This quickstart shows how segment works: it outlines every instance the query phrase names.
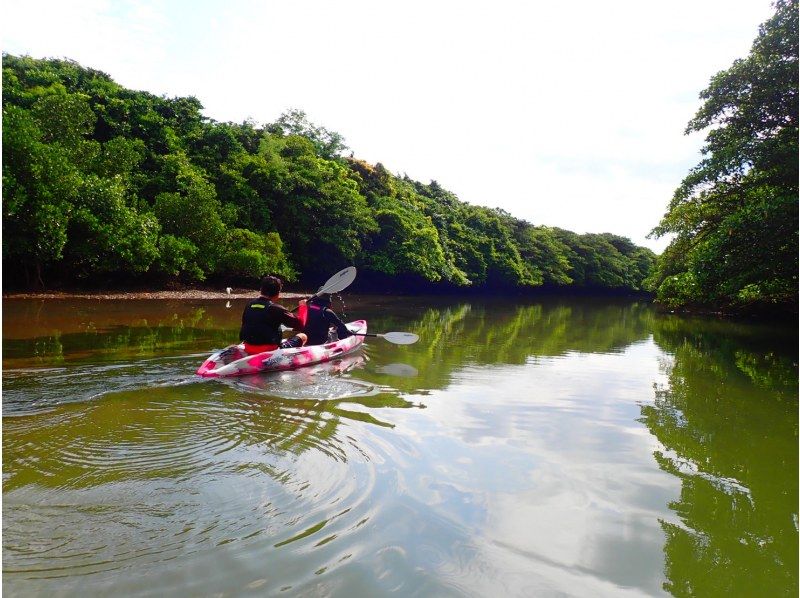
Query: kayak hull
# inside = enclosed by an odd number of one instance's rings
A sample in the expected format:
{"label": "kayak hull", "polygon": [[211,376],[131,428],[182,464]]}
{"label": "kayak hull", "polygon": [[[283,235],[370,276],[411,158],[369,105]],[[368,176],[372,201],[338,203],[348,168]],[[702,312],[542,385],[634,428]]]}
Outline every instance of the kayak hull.
{"label": "kayak hull", "polygon": [[[245,352],[243,344],[232,345],[211,355],[196,372],[199,376],[213,378],[252,375],[266,372],[291,370],[314,364],[326,362],[352,352],[359,348],[364,340],[364,336],[353,336],[322,345],[305,346],[297,348],[281,349],[250,355]],[[367,334],[367,323],[364,319],[347,323],[348,329],[355,333]]]}

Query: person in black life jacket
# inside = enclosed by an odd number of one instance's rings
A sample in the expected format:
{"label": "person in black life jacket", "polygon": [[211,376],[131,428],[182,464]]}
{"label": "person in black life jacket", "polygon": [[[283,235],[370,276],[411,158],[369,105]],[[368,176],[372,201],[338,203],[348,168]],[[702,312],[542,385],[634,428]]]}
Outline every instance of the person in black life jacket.
{"label": "person in black life jacket", "polygon": [[244,343],[245,351],[250,355],[281,348],[287,348],[303,346],[307,340],[307,335],[301,332],[285,340],[282,339],[281,325],[294,329],[302,329],[302,321],[288,310],[277,303],[282,287],[281,279],[271,276],[267,276],[262,279],[259,297],[247,304],[242,315],[242,325],[240,331],[240,341]]}
{"label": "person in black life jacket", "polygon": [[320,294],[309,299],[306,303],[306,318],[303,330],[307,336],[307,345],[315,345],[328,343],[330,339],[330,329],[335,328],[339,340],[353,335],[340,318],[330,309],[331,299],[330,294]]}

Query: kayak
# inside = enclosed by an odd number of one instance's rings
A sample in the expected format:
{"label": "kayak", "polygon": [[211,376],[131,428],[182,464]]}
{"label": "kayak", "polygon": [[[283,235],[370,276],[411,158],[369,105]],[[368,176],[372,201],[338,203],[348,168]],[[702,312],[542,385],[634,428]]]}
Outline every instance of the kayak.
{"label": "kayak", "polygon": [[267,372],[290,370],[328,361],[352,352],[360,347],[367,331],[367,322],[362,319],[345,324],[350,331],[359,334],[321,345],[304,346],[296,348],[280,349],[249,355],[245,352],[243,344],[232,345],[211,355],[200,367],[196,373],[204,377],[224,377],[249,375]]}

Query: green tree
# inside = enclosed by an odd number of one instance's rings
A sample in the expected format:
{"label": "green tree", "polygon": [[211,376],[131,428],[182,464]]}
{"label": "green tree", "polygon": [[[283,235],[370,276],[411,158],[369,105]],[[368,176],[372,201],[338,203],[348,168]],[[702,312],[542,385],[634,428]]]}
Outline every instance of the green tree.
{"label": "green tree", "polygon": [[72,163],[68,153],[63,147],[42,142],[43,134],[36,121],[28,110],[12,105],[3,107],[3,257],[9,268],[23,272],[29,284],[34,280],[44,287],[43,268],[58,262],[62,258],[67,239],[67,226],[72,209],[71,199],[75,196],[81,181],[80,174]]}
{"label": "green tree", "polygon": [[227,231],[227,222],[236,216],[229,210],[225,210],[218,200],[213,185],[207,181],[202,171],[191,164],[184,154],[171,154],[164,159],[167,163],[165,170],[174,172],[175,191],[161,193],[156,198],[153,209],[165,233],[188,241],[198,250],[189,270],[196,276],[202,271],[204,275],[214,271],[219,257],[219,250],[225,240]]}
{"label": "green tree", "polygon": [[329,160],[318,155],[312,142],[300,135],[281,138],[271,136],[260,146],[265,165],[249,172],[251,183],[269,207],[272,224],[286,244],[293,261],[303,274],[318,277],[334,268],[352,264],[360,254],[365,237],[377,228],[364,196],[359,192],[358,183],[347,166],[335,160]]}
{"label": "green tree", "polygon": [[[353,158],[341,157],[346,148],[342,135],[311,123],[304,112],[292,109],[262,129],[252,122],[220,123],[204,117],[197,97],[164,97],[123,88],[104,73],[67,60],[42,60],[3,54],[3,261],[7,278],[34,280],[115,275],[130,277],[179,276],[186,280],[202,280],[208,276],[254,278],[269,270],[290,279],[300,276],[317,279],[337,268],[352,264],[401,284],[520,288],[548,285],[635,286],[649,265],[648,252],[616,237],[564,237],[553,230],[535,227],[500,210],[466,204],[435,181],[425,184]],[[741,292],[759,293],[751,284]]]}
{"label": "green tree", "polygon": [[278,275],[285,280],[296,280],[296,274],[283,250],[283,244],[278,233],[274,232],[260,234],[246,229],[234,228],[229,231],[225,246],[217,266],[218,273],[227,276],[256,279],[268,274]]}
{"label": "green tree", "polygon": [[126,205],[124,186],[120,180],[102,178],[91,175],[86,177],[77,191],[68,230],[68,240],[65,251],[65,264],[71,271],[84,278],[99,274],[122,272],[136,274],[145,273],[158,256],[157,241],[160,226],[153,214],[140,214]]}
{"label": "green tree", "polygon": [[369,247],[364,256],[364,267],[388,275],[406,274],[417,275],[431,282],[437,282],[443,279],[442,273],[447,267],[443,251],[439,243],[438,232],[428,217],[394,198],[381,198],[374,207],[374,216],[380,230],[371,238]]}
{"label": "green tree", "polygon": [[518,234],[518,241],[521,255],[524,261],[541,274],[543,283],[550,286],[564,286],[572,283],[572,278],[568,275],[571,268],[567,255],[568,249],[557,237],[549,227],[535,227],[530,225],[521,229]]}
{"label": "green tree", "polygon": [[458,285],[468,284],[466,275],[455,266],[453,256],[445,247],[446,240],[444,232],[446,221],[436,209],[436,204],[419,192],[418,187],[408,179],[401,180],[394,176],[379,163],[374,166],[359,160],[349,159],[348,164],[359,183],[360,191],[366,198],[379,229],[366,242],[361,263],[362,267],[384,275],[414,277],[430,282],[445,282]]}
{"label": "green tree", "polygon": [[701,93],[704,104],[687,128],[687,133],[710,129],[703,149],[704,159],[693,168],[676,191],[663,220],[651,233],[656,236],[675,234],[671,245],[661,258],[649,282],[660,301],[673,306],[700,304],[724,308],[739,308],[754,304],[779,304],[797,307],[798,203],[798,0],[777,0],[775,15],[761,26],[748,58],[736,60],[730,68],[714,76],[708,88]]}
{"label": "green tree", "polygon": [[456,257],[456,264],[466,275],[473,284],[507,287],[520,286],[539,286],[542,281],[541,274],[534,271],[525,264],[510,229],[501,214],[494,210],[480,206],[464,204],[459,209],[459,218],[451,224],[448,233],[452,249]]}
{"label": "green tree", "polygon": [[327,159],[332,159],[339,156],[349,148],[345,144],[344,138],[338,133],[317,125],[309,121],[305,112],[298,109],[290,109],[281,115],[276,122],[269,128],[273,132],[279,132],[287,136],[295,135],[304,137],[311,141],[320,156]]}
{"label": "green tree", "polygon": [[199,250],[195,244],[183,237],[179,237],[169,234],[164,234],[159,237],[158,242],[159,257],[154,266],[156,272],[172,277],[183,275],[199,280],[204,280],[205,274],[197,264],[197,257]]}

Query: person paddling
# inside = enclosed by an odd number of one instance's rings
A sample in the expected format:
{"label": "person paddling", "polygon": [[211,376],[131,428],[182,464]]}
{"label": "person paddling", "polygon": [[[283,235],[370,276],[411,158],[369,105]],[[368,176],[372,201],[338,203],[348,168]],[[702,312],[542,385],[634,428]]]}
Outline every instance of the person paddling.
{"label": "person paddling", "polygon": [[330,338],[331,328],[335,328],[339,341],[353,335],[348,328],[330,307],[331,301],[331,296],[325,292],[312,297],[306,302],[304,311],[301,304],[301,321],[305,316],[305,323],[303,330],[307,336],[307,345],[314,345],[324,344],[336,339]]}
{"label": "person paddling", "polygon": [[288,310],[277,303],[282,287],[281,280],[273,276],[266,276],[261,280],[260,296],[246,305],[242,315],[242,324],[239,337],[244,344],[245,351],[251,355],[281,348],[290,348],[304,346],[308,340],[305,333],[299,332],[286,340],[282,340],[281,325],[297,330],[302,329],[302,321]]}

